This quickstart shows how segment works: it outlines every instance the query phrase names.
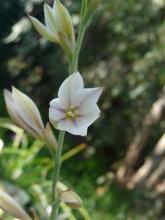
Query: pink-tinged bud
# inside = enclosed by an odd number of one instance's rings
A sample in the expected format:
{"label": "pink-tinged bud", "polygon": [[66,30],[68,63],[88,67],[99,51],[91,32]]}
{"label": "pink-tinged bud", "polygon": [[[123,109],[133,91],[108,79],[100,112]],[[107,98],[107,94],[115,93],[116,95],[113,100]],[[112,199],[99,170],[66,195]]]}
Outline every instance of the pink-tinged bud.
{"label": "pink-tinged bud", "polygon": [[4,91],[4,96],[7,109],[10,116],[15,122],[16,124],[31,134],[32,136],[45,142],[51,152],[55,150],[57,145],[57,142],[55,137],[49,124],[47,124],[46,128],[45,128],[39,111],[35,103],[26,95],[14,87],[12,87],[12,92],[6,89]]}
{"label": "pink-tinged bud", "polygon": [[42,139],[43,134],[44,130],[44,126],[38,109],[34,102],[26,95],[14,87],[12,87],[12,92],[6,89],[4,91],[4,96],[7,109],[10,116],[16,123],[18,125],[27,131],[31,134],[36,138]]}

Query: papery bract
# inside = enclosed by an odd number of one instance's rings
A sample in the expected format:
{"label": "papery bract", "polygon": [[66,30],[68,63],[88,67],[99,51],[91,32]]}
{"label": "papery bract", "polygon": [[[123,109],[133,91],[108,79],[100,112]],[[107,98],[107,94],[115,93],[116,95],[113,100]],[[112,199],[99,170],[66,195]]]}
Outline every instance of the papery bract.
{"label": "papery bract", "polygon": [[60,182],[58,182],[57,185],[57,189],[59,197],[59,199],[62,203],[63,202],[69,206],[69,207],[77,209],[81,208],[83,205],[83,203],[81,199],[77,193],[76,193],[72,190],[67,187],[67,186]]}
{"label": "papery bract", "polygon": [[81,74],[77,72],[69,76],[62,84],[58,92],[58,98],[53,99],[50,103],[49,113],[49,117],[50,121],[57,129],[69,132],[70,133],[76,135],[86,136],[88,127],[99,117],[100,111],[97,105],[98,99],[102,92],[102,88],[87,88],[89,89],[84,88],[84,84]]}

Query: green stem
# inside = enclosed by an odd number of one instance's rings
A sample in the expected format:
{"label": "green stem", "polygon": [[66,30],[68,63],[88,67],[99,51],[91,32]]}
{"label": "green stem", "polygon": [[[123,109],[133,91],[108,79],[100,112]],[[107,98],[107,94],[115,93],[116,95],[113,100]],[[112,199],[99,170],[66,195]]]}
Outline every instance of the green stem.
{"label": "green stem", "polygon": [[70,74],[77,71],[78,69],[78,65],[79,55],[82,44],[82,43],[86,29],[86,25],[82,22],[80,24],[79,32],[78,36],[75,50],[72,60],[70,67]]}
{"label": "green stem", "polygon": [[58,146],[55,157],[54,164],[53,176],[52,193],[52,211],[51,213],[50,220],[55,220],[57,216],[59,205],[58,197],[56,187],[57,189],[57,185],[59,178],[62,162],[61,158],[63,146],[64,139],[65,133],[64,131],[60,131],[59,136],[58,142]]}

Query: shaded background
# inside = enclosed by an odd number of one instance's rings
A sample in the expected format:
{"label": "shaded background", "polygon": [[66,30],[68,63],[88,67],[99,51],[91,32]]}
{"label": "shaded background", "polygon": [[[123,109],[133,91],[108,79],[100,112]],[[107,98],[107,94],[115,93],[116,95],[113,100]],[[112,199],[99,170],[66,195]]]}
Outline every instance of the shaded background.
{"label": "shaded background", "polygon": [[[118,0],[103,0],[85,37],[79,63],[79,69],[86,82],[86,86],[101,86],[105,88],[99,104],[102,111],[100,119],[89,128],[88,136],[84,138],[67,135],[66,140],[65,153],[73,147],[80,152],[64,162],[62,173],[62,180],[75,189],[82,196],[86,208],[92,219],[97,220],[125,219],[129,220],[140,219],[165,219],[164,201],[165,185],[165,172],[164,168],[165,140],[164,136],[165,128],[164,112],[165,106],[164,86],[165,82],[165,4],[164,0],[130,0],[126,1]],[[11,131],[4,129],[7,115],[3,97],[3,88],[11,88],[12,84],[30,96],[36,102],[39,107],[45,122],[48,121],[48,103],[56,94],[61,83],[67,76],[67,62],[62,50],[57,46],[41,38],[32,26],[27,16],[29,13],[43,22],[43,0],[10,0],[1,2],[0,17],[0,72],[1,76],[0,85],[0,114],[3,128],[0,132],[1,144],[5,146],[1,151],[0,158],[0,177],[4,186],[11,188],[15,186],[28,192],[24,204],[28,209],[33,206],[40,211],[39,200],[44,205],[45,200],[40,198],[43,192],[35,193],[42,189],[49,196],[49,188],[52,165],[47,150],[29,136],[23,136],[19,145],[13,148],[13,142],[15,135]],[[79,16],[81,1],[63,1],[72,15],[76,33]],[[147,160],[152,163],[152,167],[146,165]],[[48,4],[52,5],[52,0],[48,0]],[[158,154],[156,148],[160,149]],[[76,211],[74,215],[79,215]]]}

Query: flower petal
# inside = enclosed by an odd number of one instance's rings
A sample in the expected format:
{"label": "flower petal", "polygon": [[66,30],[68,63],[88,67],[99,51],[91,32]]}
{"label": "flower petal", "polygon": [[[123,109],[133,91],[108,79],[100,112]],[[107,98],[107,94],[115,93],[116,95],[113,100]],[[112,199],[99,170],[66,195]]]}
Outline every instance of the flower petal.
{"label": "flower petal", "polygon": [[56,28],[56,26],[53,15],[53,11],[51,7],[45,3],[44,5],[44,9],[45,21],[46,25],[50,32],[52,32],[54,36],[58,39],[58,32]]}
{"label": "flower petal", "polygon": [[35,18],[31,16],[29,16],[29,17],[32,22],[32,23],[41,36],[45,38],[50,41],[58,43],[58,39],[52,34],[50,33],[44,25]]}
{"label": "flower petal", "polygon": [[59,98],[57,98],[53,99],[52,101],[50,101],[49,105],[54,108],[61,109],[63,111],[65,111],[65,109],[62,104]]}
{"label": "flower petal", "polygon": [[[87,134],[88,127],[86,126],[82,127],[78,126],[77,125],[78,135],[82,136],[86,136]],[[77,122],[78,124],[78,121]]]}
{"label": "flower petal", "polygon": [[74,36],[74,32],[73,23],[70,15],[68,11],[67,10],[60,1],[61,0],[56,0],[54,1],[54,5],[53,7],[54,13],[53,13],[58,31],[59,31],[66,34],[70,40],[71,41],[73,40]]}
{"label": "flower petal", "polygon": [[81,99],[80,103],[79,112],[80,114],[84,115],[91,112],[96,108],[97,108],[97,105],[96,104],[102,91],[102,88],[92,88],[90,89],[84,89],[82,94],[80,95],[79,100]]}
{"label": "flower petal", "polygon": [[55,123],[59,121],[60,121],[60,120],[65,118],[65,110],[61,104],[60,100],[57,98],[53,99],[49,104],[50,104],[49,113],[49,118],[51,122],[55,122]]}
{"label": "flower petal", "polygon": [[67,132],[72,134],[75,135],[85,136],[87,132],[86,133],[86,129],[82,128],[80,129],[77,125],[76,121],[71,120],[67,119],[66,119],[59,121],[59,123],[57,124],[57,128],[60,130],[67,131]]}
{"label": "flower petal", "polygon": [[93,110],[92,108],[91,111],[86,114],[82,115],[81,115],[76,119],[77,121],[77,125],[78,123],[79,127],[86,127],[84,126],[89,127],[100,115],[100,111],[97,105],[96,104],[94,108],[93,106]]}
{"label": "flower petal", "polygon": [[75,72],[66,79],[62,84],[59,90],[58,95],[58,96],[65,108],[72,105],[75,106],[79,105],[79,101],[77,94],[81,93],[82,91],[84,86],[82,77],[79,72]]}
{"label": "flower petal", "polygon": [[65,118],[65,114],[61,111],[58,109],[56,109],[52,107],[50,107],[49,110],[49,118],[51,122],[55,122],[56,123]]}
{"label": "flower petal", "polygon": [[57,128],[60,130],[66,131],[72,134],[77,134],[77,130],[72,121],[67,119],[66,119],[59,121],[59,123],[57,124]]}

